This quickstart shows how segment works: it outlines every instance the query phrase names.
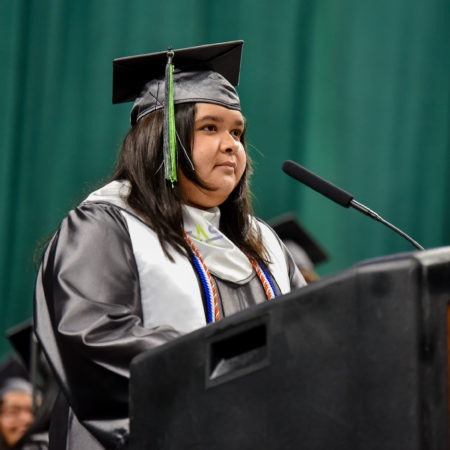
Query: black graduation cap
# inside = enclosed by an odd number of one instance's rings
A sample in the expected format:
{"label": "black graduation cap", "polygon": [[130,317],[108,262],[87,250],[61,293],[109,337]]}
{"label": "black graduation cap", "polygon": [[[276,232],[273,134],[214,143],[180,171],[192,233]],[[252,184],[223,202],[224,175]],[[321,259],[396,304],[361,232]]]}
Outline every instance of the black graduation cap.
{"label": "black graduation cap", "polygon": [[[150,81],[163,76],[167,59],[167,51],[113,59],[113,103],[117,103],[133,101],[137,98],[145,84]],[[179,68],[194,67],[212,70],[222,75],[234,86],[238,86],[243,40],[213,44],[174,50],[174,65]]]}
{"label": "black graduation cap", "polygon": [[31,344],[31,320],[28,320],[8,329],[5,333],[7,338],[12,345],[15,351],[15,353],[8,356],[0,365],[0,387],[4,384],[7,379],[15,378],[30,379]]}
{"label": "black graduation cap", "polygon": [[32,356],[34,343],[32,320],[29,319],[16,325],[6,330],[6,336],[9,341],[17,353],[19,355],[28,371],[31,371],[31,369],[33,354]]}
{"label": "black graduation cap", "polygon": [[172,62],[175,69],[173,74],[174,96],[174,104],[191,101],[198,102],[216,103],[232,109],[240,109],[240,103],[236,92],[233,87],[238,85],[243,41],[228,42],[167,51],[115,59],[113,63],[113,103],[135,101],[131,115],[133,124],[144,115],[150,112],[164,107],[164,88],[165,70],[168,58],[168,52],[173,52]]}
{"label": "black graduation cap", "polygon": [[304,250],[314,265],[319,264],[328,260],[328,255],[325,251],[310,235],[299,222],[293,214],[287,213],[269,221],[269,223],[283,241],[292,240]]}
{"label": "black graduation cap", "polygon": [[20,360],[15,356],[9,356],[1,362],[0,367],[0,386],[3,386],[7,379],[19,377],[20,378],[28,380],[29,378],[29,372],[25,367],[22,361]]}

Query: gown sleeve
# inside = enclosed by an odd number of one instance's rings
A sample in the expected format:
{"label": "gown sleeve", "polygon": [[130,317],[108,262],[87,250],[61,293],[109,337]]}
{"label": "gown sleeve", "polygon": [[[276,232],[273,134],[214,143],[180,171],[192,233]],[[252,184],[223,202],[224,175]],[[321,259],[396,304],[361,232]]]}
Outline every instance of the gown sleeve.
{"label": "gown sleeve", "polygon": [[128,395],[129,365],[133,357],[177,337],[180,333],[169,327],[144,328],[142,324],[139,277],[126,224],[119,208],[109,204],[85,204],[70,212],[49,244],[39,270],[35,293],[35,327],[38,338],[56,374],[65,397],[77,419],[104,447],[109,449],[120,448],[128,437]]}

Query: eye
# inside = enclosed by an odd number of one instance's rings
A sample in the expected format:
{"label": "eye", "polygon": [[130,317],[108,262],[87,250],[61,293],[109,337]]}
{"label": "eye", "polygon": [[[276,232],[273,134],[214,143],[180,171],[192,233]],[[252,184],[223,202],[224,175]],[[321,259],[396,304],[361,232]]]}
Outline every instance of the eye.
{"label": "eye", "polygon": [[211,124],[212,125],[205,125],[201,127],[201,130],[211,132],[217,131],[217,130],[216,126]]}
{"label": "eye", "polygon": [[237,140],[240,140],[241,136],[242,138],[243,131],[240,129],[236,129],[231,131],[231,135]]}

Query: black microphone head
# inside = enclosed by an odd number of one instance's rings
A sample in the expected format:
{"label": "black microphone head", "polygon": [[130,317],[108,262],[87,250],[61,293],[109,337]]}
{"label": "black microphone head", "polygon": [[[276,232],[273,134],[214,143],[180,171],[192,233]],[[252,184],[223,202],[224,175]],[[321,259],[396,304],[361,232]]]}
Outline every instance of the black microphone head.
{"label": "black microphone head", "polygon": [[293,161],[288,160],[283,163],[282,170],[288,175],[315,190],[321,194],[341,205],[345,207],[349,207],[350,203],[353,199],[353,196],[345,191],[311,172]]}

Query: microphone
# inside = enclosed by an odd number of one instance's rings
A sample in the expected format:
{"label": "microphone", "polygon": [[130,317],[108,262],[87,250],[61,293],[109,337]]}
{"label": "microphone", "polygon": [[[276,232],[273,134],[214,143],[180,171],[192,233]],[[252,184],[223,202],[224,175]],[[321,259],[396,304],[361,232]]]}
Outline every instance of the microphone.
{"label": "microphone", "polygon": [[282,170],[288,175],[304,184],[333,201],[345,207],[352,207],[357,210],[388,227],[403,237],[415,247],[420,250],[424,250],[424,248],[404,232],[387,221],[370,209],[362,204],[356,201],[352,195],[301,166],[293,161],[288,160],[283,163]]}

